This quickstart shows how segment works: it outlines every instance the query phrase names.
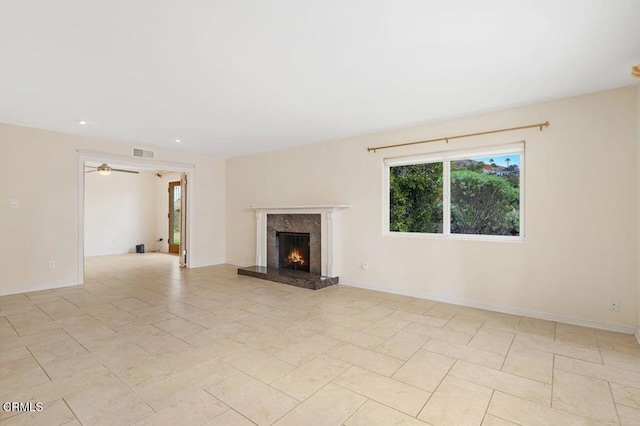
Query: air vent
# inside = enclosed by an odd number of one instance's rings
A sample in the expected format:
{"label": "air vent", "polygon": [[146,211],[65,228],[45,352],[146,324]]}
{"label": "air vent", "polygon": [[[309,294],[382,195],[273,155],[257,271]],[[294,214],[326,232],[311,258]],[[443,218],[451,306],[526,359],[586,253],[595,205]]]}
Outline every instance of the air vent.
{"label": "air vent", "polygon": [[152,159],[154,158],[154,152],[150,150],[146,150],[135,148],[133,150],[133,155],[137,157],[147,158]]}

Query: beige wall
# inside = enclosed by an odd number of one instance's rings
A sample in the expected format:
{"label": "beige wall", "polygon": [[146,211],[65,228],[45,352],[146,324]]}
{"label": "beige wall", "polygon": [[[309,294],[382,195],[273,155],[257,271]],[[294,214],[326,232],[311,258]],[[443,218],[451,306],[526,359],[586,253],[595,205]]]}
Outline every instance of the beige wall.
{"label": "beige wall", "polygon": [[[8,294],[42,288],[78,283],[78,237],[79,233],[78,208],[78,149],[92,150],[131,157],[133,146],[71,135],[16,126],[0,124],[0,149],[2,153],[2,166],[0,170],[0,217],[2,241],[0,245],[0,294]],[[156,159],[195,164],[190,190],[193,196],[193,236],[190,266],[195,267],[224,262],[225,208],[225,160],[179,152],[156,150]],[[12,197],[20,200],[20,208],[11,209],[9,201]],[[56,260],[56,269],[48,270],[49,260]]]}
{"label": "beige wall", "polygon": [[[255,216],[249,206],[349,204],[353,207],[342,212],[342,282],[394,292],[630,331],[636,325],[638,316],[637,239],[638,220],[636,210],[637,189],[636,130],[638,100],[635,86],[533,105],[465,118],[227,160],[227,261],[238,264],[253,264],[255,249]],[[382,236],[383,158],[387,157],[507,143],[526,139],[526,243],[518,243],[390,237]],[[365,147],[425,139],[540,122],[548,119],[552,125],[542,133],[535,129],[455,141],[368,153]],[[610,297],[621,299],[620,313],[607,309]],[[360,268],[363,261],[369,262],[369,270]]]}
{"label": "beige wall", "polygon": [[85,174],[84,223],[84,252],[85,256],[95,256],[128,253],[135,252],[135,246],[139,244],[145,244],[145,250],[150,250],[154,247],[156,218],[157,214],[156,209],[155,173],[149,172],[142,172],[135,174],[113,172],[106,176],[93,172]]}

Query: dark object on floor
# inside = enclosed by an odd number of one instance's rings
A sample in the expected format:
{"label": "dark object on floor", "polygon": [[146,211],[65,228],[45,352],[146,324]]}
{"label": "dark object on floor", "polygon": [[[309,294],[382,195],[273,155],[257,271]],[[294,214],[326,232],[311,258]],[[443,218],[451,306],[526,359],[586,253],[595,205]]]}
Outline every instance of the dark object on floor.
{"label": "dark object on floor", "polygon": [[145,248],[144,244],[139,244],[141,245],[136,245],[136,253],[145,253]]}
{"label": "dark object on floor", "polygon": [[339,277],[323,277],[317,274],[307,272],[288,269],[280,269],[268,267],[256,266],[252,266],[238,269],[238,274],[267,280],[295,286],[310,289],[316,290],[324,288],[328,286],[338,284]]}

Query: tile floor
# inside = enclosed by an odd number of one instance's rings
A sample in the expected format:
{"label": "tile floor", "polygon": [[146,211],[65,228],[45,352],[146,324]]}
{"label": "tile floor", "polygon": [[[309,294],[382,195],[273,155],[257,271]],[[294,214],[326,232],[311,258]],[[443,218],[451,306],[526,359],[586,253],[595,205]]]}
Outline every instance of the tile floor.
{"label": "tile floor", "polygon": [[77,287],[0,297],[0,401],[42,401],[44,412],[18,413],[0,411],[0,424],[93,425],[384,425],[535,425],[640,424],[640,347],[633,336],[341,286],[312,291],[237,275],[234,267],[228,265],[188,270],[177,269],[175,256],[157,254],[135,254],[87,259],[87,284]]}

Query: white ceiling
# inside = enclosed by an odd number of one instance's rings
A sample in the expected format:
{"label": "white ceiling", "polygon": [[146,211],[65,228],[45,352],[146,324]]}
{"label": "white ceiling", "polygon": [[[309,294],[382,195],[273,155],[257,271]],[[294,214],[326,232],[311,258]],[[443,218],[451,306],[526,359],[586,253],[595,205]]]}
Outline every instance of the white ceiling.
{"label": "white ceiling", "polygon": [[[636,0],[313,0],[0,0],[0,121],[158,147],[187,150],[227,157],[322,141],[538,101],[634,84],[629,68],[640,61],[640,1]],[[78,119],[89,120],[88,126],[78,125]]]}

